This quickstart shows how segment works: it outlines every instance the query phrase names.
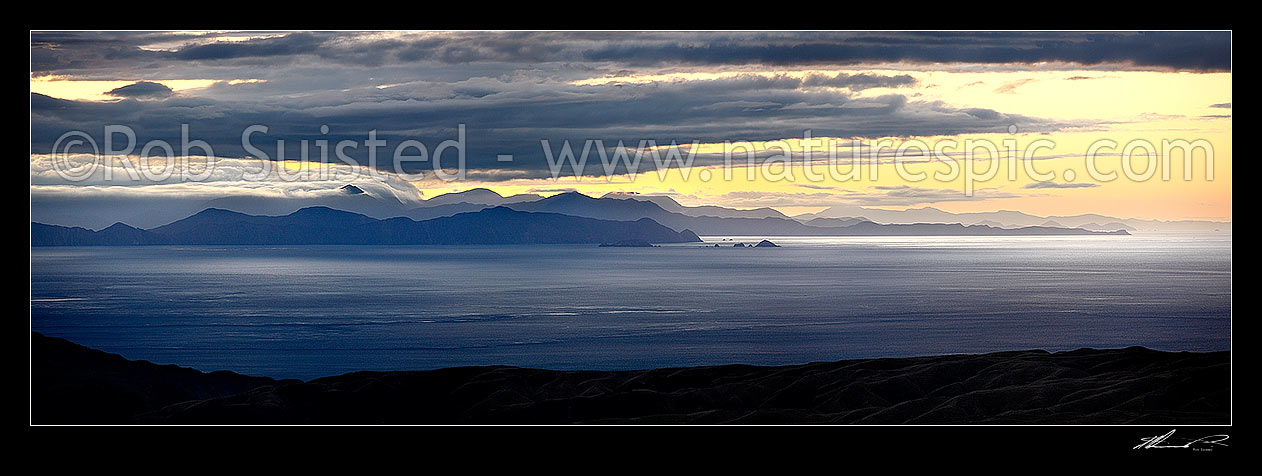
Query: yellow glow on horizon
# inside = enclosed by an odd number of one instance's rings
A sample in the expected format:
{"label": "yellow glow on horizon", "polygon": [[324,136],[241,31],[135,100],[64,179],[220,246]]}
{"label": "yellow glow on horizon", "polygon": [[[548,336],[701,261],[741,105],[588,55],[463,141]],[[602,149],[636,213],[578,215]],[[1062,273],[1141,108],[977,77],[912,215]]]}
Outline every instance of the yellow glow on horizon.
{"label": "yellow glow on horizon", "polygon": [[[52,76],[31,77],[30,84],[31,92],[61,99],[85,101],[101,101],[116,100],[121,98],[105,94],[114,89],[136,83],[141,80],[75,80]],[[218,82],[217,80],[201,79],[185,79],[181,80],[145,80],[165,85],[176,92],[208,87]],[[249,82],[262,80],[242,80]]]}
{"label": "yellow glow on horizon", "polygon": [[316,169],[321,169],[323,166],[322,162],[314,161],[288,160],[284,160],[279,163],[286,169],[292,171],[302,171]]}
{"label": "yellow glow on horizon", "polygon": [[[1043,134],[1033,132],[969,134],[955,136],[864,139],[866,145],[888,141],[887,151],[916,140],[932,145],[950,139],[960,144],[950,152],[959,153],[968,139],[984,139],[996,144],[1015,139],[1021,149],[1040,138],[1055,141],[1055,148],[1041,150],[1033,168],[1054,175],[1056,184],[1076,183],[1079,188],[1031,188],[1036,181],[1023,169],[1012,179],[1005,171],[996,178],[978,183],[974,197],[964,197],[965,180],[958,176],[945,180],[910,181],[898,173],[899,164],[880,163],[873,177],[866,163],[858,179],[807,181],[802,165],[790,166],[794,180],[775,180],[785,172],[783,163],[773,164],[751,179],[745,172],[743,149],[736,149],[733,169],[700,166],[660,173],[651,170],[630,176],[536,179],[465,181],[456,183],[412,182],[427,197],[474,188],[487,188],[506,196],[523,193],[550,195],[570,188],[596,197],[612,191],[670,195],[684,205],[717,205],[743,209],[769,206],[790,214],[817,210],[836,203],[894,210],[930,206],[953,212],[1015,210],[1038,215],[1070,215],[1096,213],[1123,218],[1194,219],[1231,220],[1232,161],[1231,74],[1084,70],[942,71],[860,68],[787,71],[740,71],[672,72],[589,79],[570,83],[597,87],[614,83],[639,84],[667,81],[704,81],[752,74],[766,77],[849,74],[910,75],[918,81],[914,87],[876,88],[847,92],[854,102],[872,101],[892,91],[921,106],[939,104],[945,109],[984,108],[1012,115],[1018,124],[1053,123],[1060,131]],[[1163,140],[1207,140],[1214,149],[1214,180],[1206,179],[1203,167],[1194,168],[1193,180],[1184,180],[1182,158],[1171,158],[1172,180],[1094,180],[1086,169],[1083,155],[1097,140],[1117,141],[1119,150],[1130,141],[1145,140],[1159,148]],[[118,100],[104,93],[136,81],[77,80],[61,76],[31,77],[31,91],[64,99],[99,101]],[[754,150],[805,149],[801,136],[750,143]],[[813,137],[813,149],[825,151],[829,143],[842,144],[838,157],[848,165],[850,137]],[[217,79],[155,80],[178,92],[210,87]],[[881,194],[894,195],[900,186],[926,192],[922,201],[910,198],[899,204],[877,200]],[[912,162],[906,168],[931,174],[946,168],[942,162]],[[1121,159],[1107,156],[1098,160],[1101,167],[1120,173]],[[724,153],[724,143],[699,145],[697,154]],[[282,166],[291,171],[307,170],[318,165],[286,161]],[[594,153],[589,157],[588,170],[601,170],[599,158]],[[225,80],[229,85],[265,82],[259,79]]]}
{"label": "yellow glow on horizon", "polygon": [[[450,184],[415,182],[425,197],[474,188],[487,188],[506,196],[524,193],[549,195],[572,189],[596,197],[612,192],[671,195],[683,205],[719,205],[745,209],[768,206],[789,214],[818,211],[828,204],[845,204],[858,197],[877,195],[900,186],[939,192],[954,199],[932,199],[905,205],[860,204],[870,208],[901,209],[931,206],[952,212],[1016,210],[1039,215],[1074,215],[1093,212],[1122,218],[1191,219],[1231,220],[1231,166],[1230,119],[1167,119],[1108,130],[1066,132],[1051,134],[969,134],[958,136],[895,138],[864,140],[867,145],[885,143],[884,152],[917,140],[931,147],[949,139],[956,144],[941,150],[955,159],[959,172],[953,176],[948,162],[927,157],[897,163],[883,158],[873,169],[866,153],[855,176],[848,148],[840,150],[834,176],[828,174],[827,162],[813,166],[808,170],[824,180],[810,180],[806,166],[797,163],[786,169],[784,160],[757,160],[751,171],[740,150],[734,156],[733,167],[706,166],[605,177],[573,177],[566,166],[560,179],[530,179]],[[1184,159],[1176,149],[1168,160],[1171,179],[1163,181],[1160,167],[1150,179],[1143,180],[1148,162],[1141,148],[1133,152],[1129,168],[1124,168],[1120,156],[1127,144],[1149,142],[1160,155],[1162,140],[1204,140],[1214,148],[1213,180],[1207,180],[1202,150],[1193,151],[1192,180],[1185,180]],[[1034,161],[985,160],[990,153],[977,148],[977,162],[963,159],[968,140],[987,141],[998,146],[1002,157],[1010,140],[1020,160],[1035,141],[1050,140],[1055,146],[1035,150]],[[1117,141],[1117,146],[1100,149],[1093,170],[1104,175],[1116,174],[1115,180],[1093,180],[1084,155],[1100,140]],[[1058,184],[1089,184],[1082,188],[1026,188],[1032,184],[1049,181]],[[971,165],[979,177],[969,198],[964,168]],[[704,144],[698,149],[708,152],[722,151],[722,144]],[[800,150],[800,138],[783,140],[793,150]],[[814,138],[820,142],[849,142],[833,138]],[[997,168],[993,178],[983,178],[992,166]],[[775,204],[778,196],[796,202]],[[1053,174],[1051,180],[1031,176]],[[601,168],[598,160],[587,167]],[[1153,157],[1156,164],[1162,164],[1162,157]],[[924,180],[913,180],[923,173]]]}
{"label": "yellow glow on horizon", "polygon": [[1051,70],[1047,71],[924,71],[889,69],[849,68],[781,71],[680,72],[603,77],[572,81],[574,85],[640,84],[730,79],[745,76],[802,78],[808,75],[868,74],[885,76],[908,75],[919,81],[914,87],[894,88],[870,88],[855,92],[851,98],[860,101],[895,92],[910,93],[909,100],[923,102],[942,101],[955,108],[976,107],[1043,119],[1112,119],[1131,118],[1146,114],[1178,114],[1193,115],[1222,113],[1209,105],[1231,102],[1231,73],[1203,73],[1136,71]]}
{"label": "yellow glow on horizon", "polygon": [[[1019,130],[1017,134],[967,134],[956,136],[864,139],[865,145],[890,140],[890,150],[910,141],[923,141],[931,146],[943,140],[957,140],[959,147],[947,151],[961,153],[967,139],[985,139],[999,145],[1005,140],[1017,140],[1019,154],[1031,142],[1042,139],[1054,140],[1055,148],[1040,150],[1032,164],[1037,173],[1055,173],[1053,182],[1062,187],[1069,183],[1081,188],[1039,188],[1020,164],[1016,178],[1011,180],[1005,167],[999,177],[975,185],[981,189],[968,199],[926,199],[922,202],[900,205],[859,204],[874,208],[900,209],[930,206],[953,212],[1011,210],[1044,215],[1070,215],[1096,213],[1124,218],[1231,220],[1231,74],[1077,70],[949,71],[850,68],[838,70],[674,72],[594,78],[571,83],[577,85],[638,84],[732,78],[742,75],[802,77],[809,74],[847,74],[912,75],[918,82],[911,88],[876,88],[850,92],[853,101],[871,100],[892,91],[907,95],[910,102],[935,103],[954,109],[983,108],[1045,121],[1061,122],[1058,133],[1038,134]],[[596,177],[485,182],[461,188],[485,187],[506,195],[544,190],[574,189],[595,197],[610,192],[669,194],[685,205],[713,204],[747,209],[778,201],[777,209],[815,211],[809,202],[856,203],[851,199],[903,186],[962,195],[966,188],[962,175],[946,181],[912,181],[898,175],[895,164],[878,164],[875,177],[869,176],[867,164],[858,180],[803,182],[802,166],[795,166],[797,181],[771,180],[784,165],[775,164],[751,181],[741,165],[730,170],[733,180],[698,180],[698,175],[722,176],[723,168],[693,167],[690,174],[675,169],[661,178],[656,171],[607,179]],[[1131,180],[1124,176],[1113,181],[1097,181],[1087,172],[1085,154],[1093,143],[1106,139],[1119,143],[1114,155],[1132,141],[1147,141],[1160,149],[1163,140],[1206,140],[1214,149],[1214,180],[1207,180],[1198,154],[1192,180],[1183,180],[1183,158],[1176,153],[1169,160],[1172,179]],[[753,143],[752,149],[772,152],[804,150],[801,137]],[[1120,158],[1102,154],[1096,162],[1100,169],[1124,175]],[[911,163],[904,169],[931,173],[946,169],[942,162]],[[849,138],[813,137],[812,149],[826,150],[829,143],[848,144]],[[716,154],[733,148],[722,143],[699,144],[696,154]],[[1146,161],[1140,153],[1129,170],[1142,172]],[[743,164],[744,148],[734,147],[733,154],[735,164]],[[837,156],[848,165],[850,149],[841,147]],[[983,169],[986,160],[974,165]]]}

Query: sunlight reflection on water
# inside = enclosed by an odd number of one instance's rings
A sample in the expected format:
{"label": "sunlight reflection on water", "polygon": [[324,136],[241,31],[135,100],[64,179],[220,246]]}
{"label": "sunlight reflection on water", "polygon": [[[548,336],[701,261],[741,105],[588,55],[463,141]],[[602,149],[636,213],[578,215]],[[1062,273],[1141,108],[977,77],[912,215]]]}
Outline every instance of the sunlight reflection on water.
{"label": "sunlight reflection on water", "polygon": [[1075,237],[770,237],[782,248],[734,249],[732,242],[756,243],[765,237],[702,237],[724,248],[704,248],[698,243],[647,248],[600,248],[580,245],[382,247],[378,246],[32,248],[31,326],[34,330],[135,359],[282,377],[310,378],[363,369],[418,369],[465,365],[503,364],[553,368],[633,368],[728,363],[783,364],[849,358],[1044,348],[1049,350],[1140,345],[1166,350],[1224,350],[1230,347],[1231,235],[1139,235]]}

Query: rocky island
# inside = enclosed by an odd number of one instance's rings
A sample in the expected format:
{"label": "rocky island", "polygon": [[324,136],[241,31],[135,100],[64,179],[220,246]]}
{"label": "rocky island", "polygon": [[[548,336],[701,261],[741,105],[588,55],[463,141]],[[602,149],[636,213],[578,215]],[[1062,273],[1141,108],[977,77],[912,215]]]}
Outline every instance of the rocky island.
{"label": "rocky island", "polygon": [[610,243],[603,243],[598,246],[600,247],[655,247],[657,246],[645,240],[631,239],[629,240],[621,240]]}

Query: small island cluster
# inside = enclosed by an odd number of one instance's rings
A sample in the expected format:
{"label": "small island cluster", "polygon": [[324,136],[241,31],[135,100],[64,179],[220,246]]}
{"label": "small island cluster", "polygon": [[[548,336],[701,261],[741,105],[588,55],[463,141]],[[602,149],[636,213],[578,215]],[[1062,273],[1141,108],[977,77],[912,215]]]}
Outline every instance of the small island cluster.
{"label": "small island cluster", "polygon": [[[745,248],[768,247],[780,247],[780,246],[768,240],[765,239],[754,245],[748,245],[743,242],[739,242],[732,245],[732,247],[739,248]],[[721,247],[717,243],[711,246],[705,246],[716,248]]]}

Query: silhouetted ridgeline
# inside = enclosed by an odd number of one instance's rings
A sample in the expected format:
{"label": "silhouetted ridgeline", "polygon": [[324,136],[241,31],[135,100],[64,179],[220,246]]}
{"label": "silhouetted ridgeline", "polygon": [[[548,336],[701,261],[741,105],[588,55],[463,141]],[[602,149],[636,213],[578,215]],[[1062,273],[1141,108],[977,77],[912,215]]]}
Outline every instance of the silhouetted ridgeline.
{"label": "silhouetted ridgeline", "polygon": [[323,423],[375,424],[392,423],[781,423],[960,424],[993,423],[1034,424],[1220,424],[1230,423],[1230,352],[1199,353],[1155,351],[1137,347],[1113,350],[1082,349],[1070,352],[1019,351],[974,355],[853,360],[774,367],[739,365],[624,371],[553,371],[500,366],[451,368],[430,371],[358,372],[304,382],[243,376],[229,372],[202,373],[192,369],[133,361],[32,332],[32,423],[45,423]]}
{"label": "silhouetted ridgeline", "polygon": [[1032,227],[1061,228],[1111,232],[1119,230],[1149,232],[1230,232],[1232,222],[1139,220],[1089,214],[1070,216],[1041,217],[1013,211],[974,213],[951,213],[929,207],[897,211],[855,207],[833,207],[820,212],[789,217],[771,208],[742,210],[716,206],[685,207],[667,196],[609,193],[598,199],[576,192],[567,192],[548,197],[532,194],[521,194],[505,197],[487,189],[473,189],[436,196],[422,202],[402,201],[393,196],[376,196],[350,183],[336,193],[307,198],[237,195],[204,201],[190,199],[166,201],[159,207],[121,199],[61,197],[55,200],[33,195],[31,203],[31,221],[68,226],[83,226],[98,230],[118,221],[142,228],[156,227],[211,207],[253,215],[281,216],[306,208],[321,206],[381,219],[404,216],[419,221],[500,206],[526,211],[543,211],[598,219],[629,220],[648,218],[675,230],[689,229],[701,235],[755,235],[778,236],[843,235],[862,230],[845,230],[847,226],[866,221],[888,224],[947,224],[984,225],[966,230],[971,234],[1006,234],[986,228],[1009,229]]}
{"label": "silhouetted ridgeline", "polygon": [[65,424],[124,423],[134,415],[179,402],[235,395],[266,385],[275,385],[278,381],[265,377],[251,377],[225,371],[206,373],[173,365],[159,365],[144,361],[131,361],[120,356],[91,349],[57,338],[46,337],[38,333],[32,333],[31,350],[31,423]]}
{"label": "silhouetted ridgeline", "polygon": [[692,216],[665,210],[656,202],[638,199],[609,197],[595,198],[576,192],[566,192],[533,201],[519,202],[503,205],[516,210],[559,213],[569,215],[611,220],[628,220],[646,217],[673,229],[690,229],[702,235],[832,236],[942,236],[1077,235],[1110,234],[1130,235],[1125,231],[1096,232],[1080,228],[1037,226],[1006,228],[985,225],[968,225],[944,223],[880,224],[864,219],[814,221],[808,224],[781,216],[746,217],[726,216]]}
{"label": "silhouetted ridgeline", "polygon": [[422,221],[402,217],[380,220],[363,215],[320,207],[311,207],[283,216],[257,216],[217,209],[208,209],[187,218],[148,230],[142,230],[119,223],[99,231],[31,223],[31,246],[154,245],[248,245],[355,244],[391,245],[598,243],[635,240],[657,243],[683,243],[700,241],[697,235],[687,230],[677,232],[647,218],[631,221],[614,221],[547,213],[532,213],[497,207]]}
{"label": "silhouetted ridgeline", "polygon": [[146,230],[118,223],[101,230],[31,223],[31,246],[163,245],[398,244],[403,245],[456,244],[614,243],[619,242],[679,243],[701,241],[691,229],[713,235],[834,236],[972,236],[1130,234],[1125,231],[1097,232],[1076,228],[1033,226],[1018,228],[936,223],[880,224],[864,220],[838,221],[839,226],[813,226],[786,218],[696,217],[666,211],[653,202],[613,198],[593,198],[577,193],[563,193],[551,197],[417,221],[407,217],[381,219],[325,207],[308,207],[283,216],[261,216],[211,208],[172,223]]}

